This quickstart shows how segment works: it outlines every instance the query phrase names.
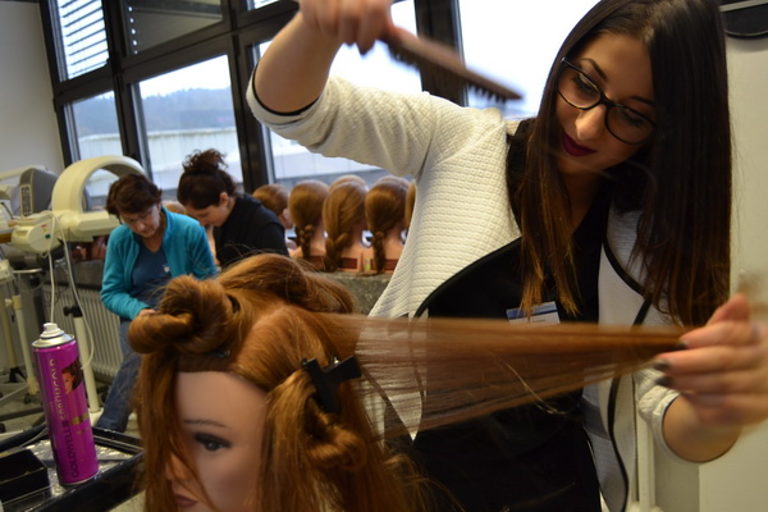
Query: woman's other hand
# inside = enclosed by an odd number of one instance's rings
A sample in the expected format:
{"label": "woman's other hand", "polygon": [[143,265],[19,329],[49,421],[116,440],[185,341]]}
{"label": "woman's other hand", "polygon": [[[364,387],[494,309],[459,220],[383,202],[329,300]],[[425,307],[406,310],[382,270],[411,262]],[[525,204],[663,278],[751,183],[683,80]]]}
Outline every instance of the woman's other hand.
{"label": "woman's other hand", "polygon": [[661,367],[665,367],[665,384],[682,392],[693,407],[702,422],[709,425],[732,426],[756,423],[768,417],[768,328],[763,324],[751,320],[749,301],[742,295],[736,295],[715,312],[706,326],[689,332],[682,339],[688,350],[660,355]]}
{"label": "woman's other hand", "polygon": [[691,331],[682,337],[687,349],[658,356],[656,367],[665,373],[659,383],[682,392],[680,397],[671,404],[664,418],[664,436],[670,448],[683,458],[695,461],[707,461],[725,453],[737,439],[743,426],[759,422],[768,417],[768,327],[764,324],[753,321],[750,314],[750,304],[744,295],[736,295],[715,312],[706,326]]}

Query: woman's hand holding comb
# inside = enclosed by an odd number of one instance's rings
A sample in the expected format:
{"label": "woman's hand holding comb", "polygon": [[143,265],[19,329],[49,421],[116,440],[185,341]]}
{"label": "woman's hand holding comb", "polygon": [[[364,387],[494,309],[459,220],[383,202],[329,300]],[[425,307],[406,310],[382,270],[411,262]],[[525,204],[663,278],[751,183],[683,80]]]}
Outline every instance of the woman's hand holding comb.
{"label": "woman's hand holding comb", "polygon": [[376,40],[392,35],[397,30],[394,25],[390,14],[391,0],[299,0],[300,10],[304,23],[342,44],[357,45],[361,53],[365,53],[372,48]]}

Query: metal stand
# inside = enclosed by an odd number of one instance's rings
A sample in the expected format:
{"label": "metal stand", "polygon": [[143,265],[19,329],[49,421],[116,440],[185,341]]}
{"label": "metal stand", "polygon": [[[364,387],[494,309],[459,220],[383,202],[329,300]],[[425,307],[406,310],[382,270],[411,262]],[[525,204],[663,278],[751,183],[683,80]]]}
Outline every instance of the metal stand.
{"label": "metal stand", "polygon": [[[28,405],[39,392],[39,385],[35,373],[35,368],[32,361],[30,345],[32,341],[27,335],[21,296],[9,265],[8,260],[1,260],[0,265],[0,326],[3,336],[6,341],[6,349],[9,359],[9,384],[19,384],[19,386],[2,396],[0,403],[7,403],[23,394],[23,403]],[[15,314],[25,372],[21,368],[18,363],[18,359],[11,328],[8,309],[12,308]],[[0,422],[41,412],[40,406],[31,409],[0,415]],[[10,285],[14,287],[13,294],[8,298],[7,290]],[[0,423],[0,432],[5,432],[5,425]]]}
{"label": "metal stand", "polygon": [[[75,328],[75,335],[80,355],[85,384],[90,414],[94,414],[99,412],[101,408],[99,401],[92,364],[92,359],[91,344],[88,338],[87,329],[80,306],[74,305],[73,307],[64,307],[64,315],[72,315]],[[73,282],[70,286],[74,286]]]}

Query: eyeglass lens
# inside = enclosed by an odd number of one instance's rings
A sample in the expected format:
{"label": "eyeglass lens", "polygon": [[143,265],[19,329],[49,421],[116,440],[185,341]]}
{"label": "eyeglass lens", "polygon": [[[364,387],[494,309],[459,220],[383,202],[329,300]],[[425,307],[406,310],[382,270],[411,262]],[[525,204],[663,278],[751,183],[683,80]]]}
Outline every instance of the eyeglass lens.
{"label": "eyeglass lens", "polygon": [[[606,122],[608,129],[615,137],[624,142],[632,144],[640,143],[648,139],[652,134],[654,127],[652,123],[630,108],[618,104],[608,103]],[[593,108],[602,102],[603,96],[601,89],[584,73],[574,68],[564,64],[562,68],[559,84],[559,91],[564,100],[574,107],[584,110]]]}

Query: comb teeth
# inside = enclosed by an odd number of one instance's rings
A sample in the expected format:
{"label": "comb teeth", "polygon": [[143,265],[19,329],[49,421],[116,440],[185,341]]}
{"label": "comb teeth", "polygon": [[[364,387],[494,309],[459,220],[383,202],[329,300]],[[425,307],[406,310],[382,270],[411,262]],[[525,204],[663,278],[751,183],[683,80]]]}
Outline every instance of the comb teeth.
{"label": "comb teeth", "polygon": [[465,86],[490,99],[500,103],[521,98],[520,94],[486,77],[468,69],[454,50],[444,45],[423,38],[409,37],[389,38],[384,41],[388,46],[391,54],[397,60],[416,67],[426,74],[434,76],[442,82],[446,82],[461,88]]}

